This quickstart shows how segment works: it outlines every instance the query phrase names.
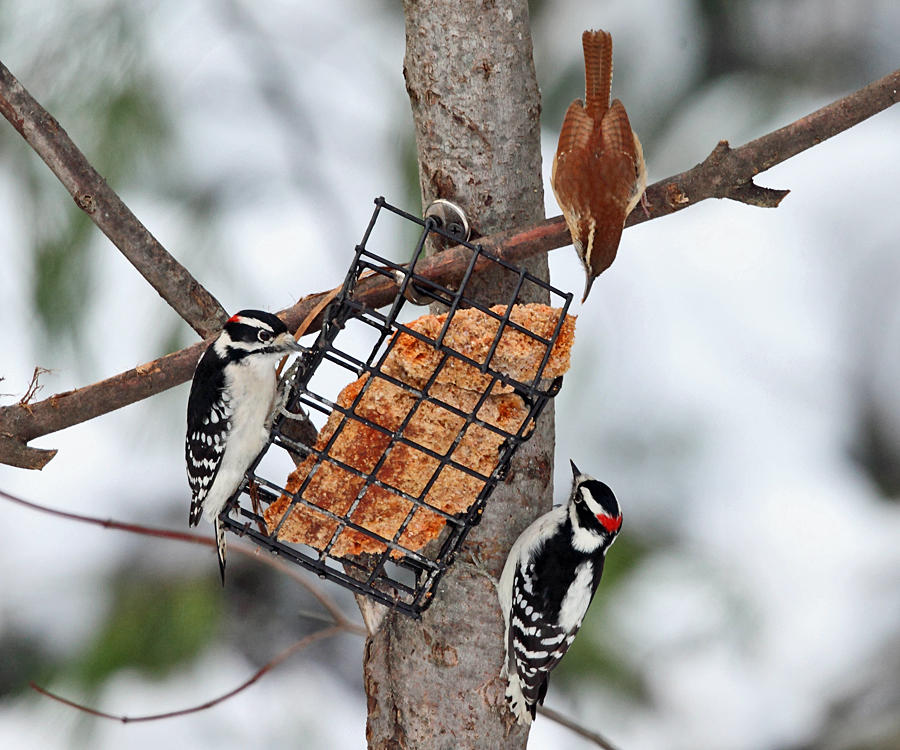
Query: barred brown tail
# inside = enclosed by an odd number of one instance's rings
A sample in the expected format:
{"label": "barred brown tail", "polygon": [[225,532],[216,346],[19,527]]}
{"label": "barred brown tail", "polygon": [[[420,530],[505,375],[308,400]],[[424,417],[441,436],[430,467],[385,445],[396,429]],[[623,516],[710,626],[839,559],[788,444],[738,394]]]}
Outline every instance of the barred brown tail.
{"label": "barred brown tail", "polygon": [[609,106],[613,71],[612,48],[612,41],[610,33],[602,30],[592,31],[584,31],[582,38],[585,63],[585,108],[592,119],[598,123]]}

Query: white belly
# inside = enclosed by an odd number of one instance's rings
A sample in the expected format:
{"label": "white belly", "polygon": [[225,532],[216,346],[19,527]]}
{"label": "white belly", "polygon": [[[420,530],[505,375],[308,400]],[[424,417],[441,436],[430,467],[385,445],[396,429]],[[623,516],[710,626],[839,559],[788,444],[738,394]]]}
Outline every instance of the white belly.
{"label": "white belly", "polygon": [[276,396],[276,382],[272,361],[265,361],[243,364],[225,388],[230,395],[231,427],[226,442],[226,448],[216,478],[204,503],[204,515],[211,521],[220,513],[225,503],[239,485],[246,470],[262,449],[268,439],[269,427],[267,423]]}
{"label": "white belly", "polygon": [[591,602],[592,595],[591,584],[593,573],[593,562],[587,561],[577,567],[574,583],[562,601],[559,617],[559,625],[565,632],[574,632],[578,630]]}

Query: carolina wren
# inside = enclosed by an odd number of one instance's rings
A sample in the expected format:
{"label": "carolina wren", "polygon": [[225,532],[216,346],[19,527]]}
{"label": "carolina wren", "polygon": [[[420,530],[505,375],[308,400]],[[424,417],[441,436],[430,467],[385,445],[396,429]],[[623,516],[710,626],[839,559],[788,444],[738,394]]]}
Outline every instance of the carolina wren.
{"label": "carolina wren", "polygon": [[584,102],[576,100],[568,107],[562,126],[552,171],[551,185],[572,237],[573,244],[585,268],[586,282],[582,301],[586,300],[594,279],[611,265],[615,257],[626,217],[642,198],[646,185],[646,168],[639,139],[632,131],[624,106],[618,99],[609,104],[612,76],[612,39],[608,31],[584,31],[582,38],[585,62],[586,89]]}

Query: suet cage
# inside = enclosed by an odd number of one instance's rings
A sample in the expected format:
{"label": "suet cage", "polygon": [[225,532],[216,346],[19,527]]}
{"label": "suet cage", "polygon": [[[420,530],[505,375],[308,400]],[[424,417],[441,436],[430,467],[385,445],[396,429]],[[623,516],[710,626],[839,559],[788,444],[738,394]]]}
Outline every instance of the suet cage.
{"label": "suet cage", "polygon": [[[227,529],[251,540],[262,548],[389,607],[417,617],[433,600],[438,582],[453,561],[469,530],[478,523],[493,489],[504,477],[516,450],[529,438],[545,405],[560,389],[562,376],[548,376],[547,364],[562,330],[572,295],[460,238],[460,226],[407,214],[379,198],[339,293],[324,312],[321,329],[314,343],[302,352],[286,377],[284,403],[274,420],[268,444],[221,515]],[[469,256],[460,282],[446,286],[416,272],[416,264],[428,242],[465,246]],[[513,312],[523,299],[533,300],[539,291],[557,312],[544,336],[516,322]],[[484,270],[501,270],[513,292],[499,305],[488,306],[469,293],[474,281]],[[373,308],[354,296],[362,280],[372,275],[397,284],[398,292],[385,311]],[[519,379],[497,362],[498,352],[514,337],[525,344],[535,360],[528,377]],[[494,333],[474,355],[464,332],[454,321],[475,315]],[[414,378],[397,369],[397,348],[404,343],[431,363]],[[465,403],[447,396],[449,382],[463,369],[476,374],[481,392],[466,392]],[[409,321],[417,305],[437,302],[446,310],[428,329]],[[511,425],[487,412],[513,398],[521,410]],[[473,494],[466,508],[448,507],[443,495],[466,486]],[[374,251],[404,243],[406,237],[414,249],[399,262]],[[272,455],[288,456],[292,480],[266,468]],[[422,438],[423,428],[438,422],[446,434],[439,440]],[[299,436],[309,417],[325,423],[317,435]],[[414,463],[420,476],[414,482],[407,476],[409,464]],[[471,457],[473,451],[490,454],[487,463]],[[335,396],[334,391],[352,382],[356,386]],[[378,415],[381,408],[395,411],[390,419]]]}

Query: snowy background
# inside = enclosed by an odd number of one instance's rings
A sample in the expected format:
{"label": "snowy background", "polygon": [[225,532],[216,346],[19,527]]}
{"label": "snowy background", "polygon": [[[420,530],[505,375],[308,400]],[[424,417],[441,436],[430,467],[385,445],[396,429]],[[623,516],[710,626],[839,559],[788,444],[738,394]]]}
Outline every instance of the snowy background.
{"label": "snowy background", "polygon": [[[900,747],[900,225],[895,205],[900,176],[900,108],[893,108],[758,177],[759,184],[792,191],[776,211],[717,200],[625,231],[617,262],[596,284],[580,316],[572,370],[557,401],[557,500],[568,493],[568,457],[615,488],[627,521],[583,633],[552,681],[547,703],[628,749],[874,749]],[[231,310],[249,306],[277,310],[340,281],[378,194],[416,211],[412,125],[402,77],[403,18],[395,2],[153,1],[0,1],[0,59],[55,116],[142,221]],[[361,682],[362,639],[346,634],[295,656],[248,691],[212,710],[164,722],[123,726],[89,717],[29,692],[29,679],[111,713],[136,715],[178,709],[216,697],[239,683],[295,638],[322,625],[307,615],[316,607],[296,584],[249,560],[232,558],[224,593],[208,550],[101,530],[4,504],[5,535],[0,554],[0,746],[6,748],[154,747],[235,748],[296,745],[354,750],[364,747],[365,703]],[[614,86],[644,144],[652,182],[702,161],[720,138],[739,146],[900,66],[900,8],[891,2],[573,2],[533,3],[535,60],[544,98],[543,149],[547,177],[562,113],[581,86],[580,32],[590,26],[610,29],[616,42]],[[98,380],[193,342],[192,333],[76,209],[66,191],[4,121],[0,125],[0,285],[5,333],[0,364],[2,404],[20,398],[36,364],[51,369],[40,397]],[[182,455],[185,386],[36,442],[60,453],[40,474],[0,466],[0,489],[65,510],[177,528],[185,526],[188,498]],[[552,281],[577,293],[584,283],[575,253],[569,248],[550,253]],[[529,747],[587,748],[567,731],[539,717]],[[560,213],[545,179],[547,215]],[[341,591],[332,592],[351,615],[354,605]]]}

